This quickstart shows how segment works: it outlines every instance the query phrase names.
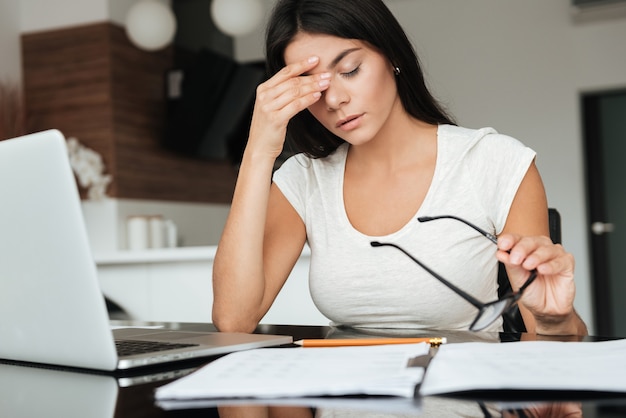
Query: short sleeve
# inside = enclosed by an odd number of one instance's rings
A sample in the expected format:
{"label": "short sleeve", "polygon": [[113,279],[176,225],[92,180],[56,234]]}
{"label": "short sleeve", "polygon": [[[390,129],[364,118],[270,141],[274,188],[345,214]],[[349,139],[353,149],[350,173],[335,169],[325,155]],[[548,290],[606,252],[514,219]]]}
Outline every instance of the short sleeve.
{"label": "short sleeve", "polygon": [[306,199],[308,179],[308,172],[307,167],[311,167],[311,160],[302,154],[297,154],[287,159],[273,174],[273,181],[296,211],[304,222],[306,218]]}
{"label": "short sleeve", "polygon": [[497,133],[488,133],[477,142],[467,155],[466,163],[476,175],[475,190],[479,203],[494,222],[497,235],[503,230],[512,204],[520,185],[536,155],[535,151],[527,147],[515,138]]}

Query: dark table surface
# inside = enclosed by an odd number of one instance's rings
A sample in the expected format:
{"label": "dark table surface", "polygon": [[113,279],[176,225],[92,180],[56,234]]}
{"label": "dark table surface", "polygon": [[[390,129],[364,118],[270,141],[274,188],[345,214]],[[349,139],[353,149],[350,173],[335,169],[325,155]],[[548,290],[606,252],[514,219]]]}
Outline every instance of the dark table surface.
{"label": "dark table surface", "polygon": [[[215,359],[208,358],[199,361],[180,363],[168,368],[147,369],[138,374],[114,376],[2,364],[0,364],[0,417],[74,417],[91,418],[134,417],[228,417],[233,416],[254,417],[271,407],[272,416],[297,417],[400,417],[409,416],[440,417],[493,416],[516,417],[626,417],[626,393],[621,395],[562,392],[534,393],[524,392],[493,394],[473,394],[462,397],[430,397],[414,399],[380,398],[333,398],[299,401],[300,405],[285,406],[282,402],[272,401],[264,405],[236,404],[174,410],[165,410],[154,402],[154,389]],[[293,336],[294,341],[307,338],[331,338],[363,336],[435,336],[435,332],[419,333],[414,330],[394,331],[359,331],[320,326],[260,325],[255,332]],[[446,337],[449,343],[472,341],[508,342],[535,339],[538,337],[525,334],[452,332],[436,331],[436,336]],[[179,323],[131,323],[135,325],[158,325],[188,330],[215,330],[211,324]],[[596,341],[606,339],[598,337],[564,338],[569,341]],[[128,325],[123,321],[113,321],[115,325]]]}

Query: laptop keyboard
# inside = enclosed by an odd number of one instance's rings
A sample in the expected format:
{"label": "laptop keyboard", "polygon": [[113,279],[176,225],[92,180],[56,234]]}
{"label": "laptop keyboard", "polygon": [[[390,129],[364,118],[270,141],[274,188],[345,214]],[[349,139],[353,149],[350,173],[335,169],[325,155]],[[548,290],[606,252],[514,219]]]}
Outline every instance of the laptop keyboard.
{"label": "laptop keyboard", "polygon": [[119,356],[124,356],[140,354],[152,352],[156,352],[175,349],[197,346],[198,344],[177,343],[150,341],[128,340],[116,340],[115,342],[117,351]]}

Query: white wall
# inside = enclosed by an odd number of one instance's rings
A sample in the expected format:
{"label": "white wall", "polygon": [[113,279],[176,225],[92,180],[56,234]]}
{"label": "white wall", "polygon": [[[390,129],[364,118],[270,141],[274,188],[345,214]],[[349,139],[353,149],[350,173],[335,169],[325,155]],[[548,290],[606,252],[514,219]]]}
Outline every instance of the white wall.
{"label": "white wall", "polygon": [[52,1],[32,0],[20,0],[20,26],[22,32],[32,32],[85,24],[104,21],[108,20],[108,4],[106,0],[56,0]]}
{"label": "white wall", "polygon": [[[579,94],[586,91],[626,86],[626,19],[623,12],[609,12],[599,18],[580,21],[572,19],[569,0],[419,0],[386,0],[390,7],[399,18],[416,47],[435,93],[445,102],[461,124],[471,127],[490,126],[520,139],[538,152],[538,165],[544,178],[550,205],[559,208],[563,218],[563,237],[565,245],[576,256],[578,293],[576,307],[588,324],[592,324],[592,312],[587,233]],[[42,0],[19,0],[23,31],[51,24],[70,24],[78,20],[86,21],[97,20],[102,16],[110,16],[112,20],[119,20],[131,0],[61,0],[53,2]],[[15,62],[20,59],[15,46],[15,20],[17,0],[0,0],[0,76],[7,72],[15,72]],[[241,61],[262,59],[263,29],[255,33],[235,41],[235,55]],[[268,11],[275,0],[264,0]],[[8,44],[4,38],[14,38]]]}
{"label": "white wall", "polygon": [[[106,21],[112,21],[119,24],[123,24],[129,8],[137,2],[137,0],[56,0],[52,1],[40,0],[19,0],[20,32],[33,32]],[[169,5],[171,0],[156,0]],[[0,0],[1,1],[14,1],[17,5],[18,0]]]}
{"label": "white wall", "polygon": [[19,22],[19,5],[18,0],[0,0],[0,81],[21,83],[21,56],[19,36],[20,31]]}

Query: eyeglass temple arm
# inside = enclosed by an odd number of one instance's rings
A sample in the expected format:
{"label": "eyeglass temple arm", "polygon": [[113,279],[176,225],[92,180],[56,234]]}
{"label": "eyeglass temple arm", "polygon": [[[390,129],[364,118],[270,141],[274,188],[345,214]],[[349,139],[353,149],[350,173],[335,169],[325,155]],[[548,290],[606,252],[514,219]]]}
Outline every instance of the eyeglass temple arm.
{"label": "eyeglass temple arm", "polygon": [[388,246],[393,247],[404,253],[407,256],[438,280],[474,306],[479,309],[483,308],[483,303],[482,303],[470,295],[454,285],[432,270],[410,254],[402,248],[392,243],[386,243],[375,241],[370,242],[371,247],[377,247]]}
{"label": "eyeglass temple arm", "polygon": [[[483,235],[490,240],[495,244],[497,244],[497,237],[494,235],[476,226],[461,218],[451,215],[442,215],[438,216],[425,216],[417,218],[419,222],[426,222],[439,219],[453,219],[459,221],[472,228]],[[536,270],[532,270],[528,278],[524,284],[520,287],[516,293],[520,294],[534,281],[537,276],[537,271]]]}
{"label": "eyeglass temple arm", "polygon": [[530,273],[529,277],[527,279],[523,285],[518,289],[517,293],[521,294],[536,278],[538,274],[537,270],[533,269]]}
{"label": "eyeglass temple arm", "polygon": [[453,219],[461,222],[472,228],[487,238],[495,244],[497,244],[497,238],[496,236],[461,218],[451,215],[442,215],[440,216],[426,216],[416,218],[420,222],[426,222],[439,219]]}

